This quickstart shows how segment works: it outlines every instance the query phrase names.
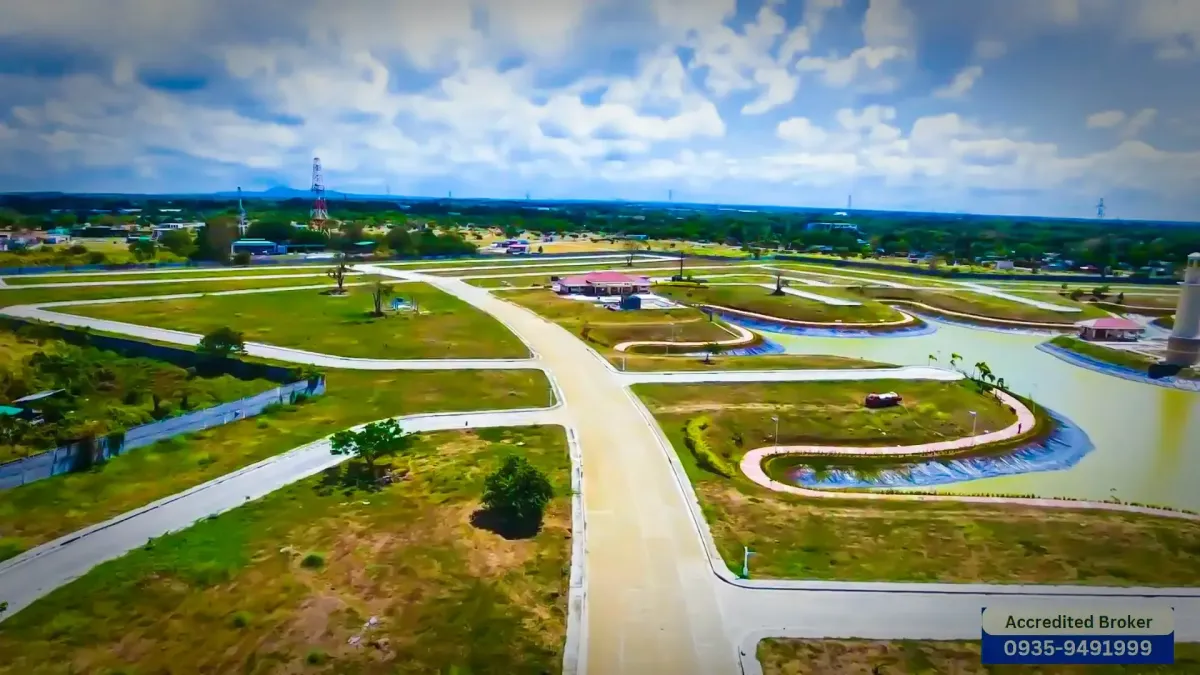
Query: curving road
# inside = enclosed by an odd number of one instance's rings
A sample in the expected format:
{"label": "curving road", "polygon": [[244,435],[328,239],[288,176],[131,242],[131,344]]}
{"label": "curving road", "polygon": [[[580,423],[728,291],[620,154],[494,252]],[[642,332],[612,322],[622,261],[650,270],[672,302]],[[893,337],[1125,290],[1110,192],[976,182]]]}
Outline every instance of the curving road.
{"label": "curving road", "polygon": [[[95,566],[145,544],[149,539],[182,529],[205,517],[231,509],[342,462],[347,457],[331,455],[329,439],[323,439],[270,458],[106,521],[39,546],[0,564],[0,600],[8,602],[8,610],[0,618],[7,618],[38,598],[80,576]],[[545,409],[414,415],[397,418],[410,433],[455,429],[564,424],[560,406]]]}

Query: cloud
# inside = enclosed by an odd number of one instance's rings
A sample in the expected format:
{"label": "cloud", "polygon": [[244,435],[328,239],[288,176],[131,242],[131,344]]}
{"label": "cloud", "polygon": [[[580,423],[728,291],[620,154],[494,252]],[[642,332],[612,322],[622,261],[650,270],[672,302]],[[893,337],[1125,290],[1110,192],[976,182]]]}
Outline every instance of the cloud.
{"label": "cloud", "polygon": [[984,39],[977,42],[974,49],[974,54],[977,59],[985,60],[996,59],[1005,55],[1008,50],[1007,44],[1003,41],[992,39]]}
{"label": "cloud", "polygon": [[958,72],[949,84],[934,91],[934,96],[940,98],[960,98],[970,91],[984,72],[982,66],[974,65],[966,68]]}
{"label": "cloud", "polygon": [[1124,135],[1128,138],[1133,138],[1137,136],[1156,121],[1158,114],[1158,110],[1151,108],[1147,108],[1141,110],[1130,118],[1124,130]]}
{"label": "cloud", "polygon": [[1093,114],[1087,117],[1086,122],[1087,129],[1102,129],[1113,128],[1123,123],[1126,119],[1126,115],[1123,111],[1115,110],[1110,110]]}

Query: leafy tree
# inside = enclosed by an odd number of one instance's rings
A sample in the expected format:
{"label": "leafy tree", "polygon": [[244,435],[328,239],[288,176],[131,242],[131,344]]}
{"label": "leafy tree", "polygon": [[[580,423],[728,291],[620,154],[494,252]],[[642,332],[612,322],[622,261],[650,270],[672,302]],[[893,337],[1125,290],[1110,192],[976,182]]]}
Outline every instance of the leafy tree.
{"label": "leafy tree", "polygon": [[191,256],[195,259],[216,261],[225,264],[229,263],[232,253],[232,243],[238,239],[238,233],[236,225],[227,216],[210,220],[201,230],[197,238],[197,247]]}
{"label": "leafy tree", "polygon": [[221,327],[207,334],[201,339],[197,347],[198,352],[208,357],[216,359],[223,359],[235,354],[245,354],[245,346],[243,334],[227,327]]}
{"label": "leafy tree", "polygon": [[635,254],[640,250],[641,246],[636,240],[624,240],[621,245],[621,249],[626,253],[626,265],[632,267]]}
{"label": "leafy tree", "polygon": [[388,246],[395,255],[402,257],[416,257],[418,253],[417,245],[405,224],[400,224],[389,229],[385,238]]}
{"label": "leafy tree", "polygon": [[160,236],[159,242],[162,246],[175,255],[182,257],[187,257],[196,251],[197,247],[190,232],[185,229],[168,230]]}
{"label": "leafy tree", "polygon": [[485,479],[482,503],[484,509],[498,515],[512,523],[529,524],[541,522],[546,507],[554,496],[554,490],[547,476],[534,466],[524,456],[510,455],[499,468]]}
{"label": "leafy tree", "polygon": [[246,232],[248,237],[268,240],[278,244],[291,241],[296,230],[289,222],[282,219],[265,219],[252,223]]}
{"label": "leafy tree", "polygon": [[509,224],[504,227],[504,236],[510,239],[518,237],[522,231],[518,227],[512,224]]}
{"label": "leafy tree", "polygon": [[350,430],[339,431],[331,436],[331,453],[335,455],[345,455],[358,458],[364,462],[371,476],[375,475],[375,463],[380,459],[401,454],[410,449],[413,444],[412,434],[405,434],[399,423],[393,419],[368,423],[358,431]]}
{"label": "leafy tree", "polygon": [[705,363],[711,363],[711,356],[718,355],[724,350],[724,346],[715,342],[710,342],[704,345],[705,359]]}
{"label": "leafy tree", "polygon": [[335,292],[338,295],[345,293],[344,286],[345,279],[349,270],[349,267],[346,262],[346,258],[345,254],[338,254],[335,266],[327,271],[327,276],[335,281],[337,286]]}
{"label": "leafy tree", "polygon": [[142,261],[151,260],[156,256],[157,250],[157,244],[152,240],[144,240],[140,239],[129,243],[128,248],[130,252],[137,261]]}
{"label": "leafy tree", "polygon": [[372,295],[374,307],[373,316],[378,317],[384,316],[383,305],[384,300],[392,295],[393,291],[393,287],[389,284],[385,284],[381,281],[377,281],[372,291]]}

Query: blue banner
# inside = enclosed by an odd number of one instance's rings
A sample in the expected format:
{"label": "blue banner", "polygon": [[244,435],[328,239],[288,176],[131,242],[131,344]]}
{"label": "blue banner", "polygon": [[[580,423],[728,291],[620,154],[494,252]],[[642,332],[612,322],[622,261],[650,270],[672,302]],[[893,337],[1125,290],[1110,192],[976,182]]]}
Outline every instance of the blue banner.
{"label": "blue banner", "polygon": [[984,631],[982,635],[982,665],[1071,665],[1174,664],[1174,634],[1114,636],[1110,635],[992,635]]}

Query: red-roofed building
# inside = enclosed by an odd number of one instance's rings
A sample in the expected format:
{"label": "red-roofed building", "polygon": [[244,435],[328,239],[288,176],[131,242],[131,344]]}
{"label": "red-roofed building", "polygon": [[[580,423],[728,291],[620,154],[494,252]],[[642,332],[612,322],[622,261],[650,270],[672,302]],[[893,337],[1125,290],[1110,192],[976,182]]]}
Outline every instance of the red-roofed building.
{"label": "red-roofed building", "polygon": [[1079,322],[1075,324],[1079,331],[1080,338],[1088,340],[1111,341],[1136,341],[1145,329],[1142,325],[1127,319],[1115,317],[1108,317]]}
{"label": "red-roofed building", "polygon": [[595,296],[608,296],[627,295],[639,293],[648,293],[651,285],[648,278],[629,275],[616,272],[596,272],[583,275],[566,277],[553,281],[553,288],[556,293],[567,295],[572,294]]}

